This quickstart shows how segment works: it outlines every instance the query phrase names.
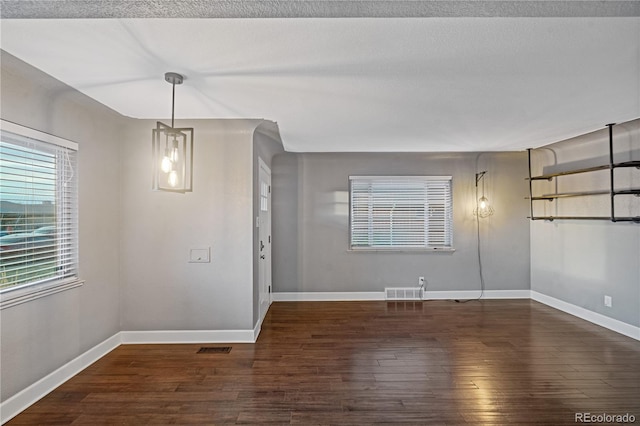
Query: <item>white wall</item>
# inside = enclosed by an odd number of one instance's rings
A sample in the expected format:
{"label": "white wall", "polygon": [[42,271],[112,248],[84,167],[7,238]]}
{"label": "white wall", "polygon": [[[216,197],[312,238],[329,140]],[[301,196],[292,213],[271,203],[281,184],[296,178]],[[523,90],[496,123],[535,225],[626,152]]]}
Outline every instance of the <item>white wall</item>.
{"label": "white wall", "polygon": [[[253,177],[252,165],[253,133],[259,121],[253,120],[178,120],[177,125],[195,128],[193,192],[184,194],[151,191],[150,135],[155,122],[149,120],[131,121],[127,129],[122,168],[122,208],[120,212],[120,235],[122,330],[253,330]],[[207,248],[211,249],[211,263],[188,263],[189,249]]]}
{"label": "white wall", "polygon": [[[482,249],[486,290],[529,290],[529,225],[527,217],[526,153],[455,153],[449,154],[403,153],[391,154],[375,153],[285,154],[275,157],[274,190],[274,276],[275,292],[380,292],[386,287],[416,286],[419,275],[426,277],[428,291],[465,291],[480,290],[476,245],[475,194],[475,173],[486,169],[486,194],[495,207],[495,215],[481,220]],[[454,253],[418,252],[414,253],[364,252],[349,252],[349,245],[349,175],[399,175],[403,174],[418,175],[453,175]]]}
{"label": "white wall", "polygon": [[0,311],[0,360],[1,364],[0,397],[3,401],[120,330],[119,285],[119,243],[120,177],[119,154],[123,117],[54,79],[2,51],[1,56],[1,117],[6,120],[75,141],[79,144],[78,170],[79,178],[79,243],[80,247],[79,270],[80,278],[87,281],[83,286]]}
{"label": "white wall", "polygon": [[[536,221],[531,224],[531,282],[532,290],[632,325],[640,327],[640,225],[631,223],[612,223],[608,221],[593,221],[557,220],[553,222]],[[563,171],[579,167],[608,163],[608,131],[604,129],[591,134],[554,144],[533,153],[534,174]],[[601,195],[592,197],[536,202],[536,215],[564,215],[609,216],[609,195]],[[551,182],[536,182],[536,193],[553,192],[557,187],[559,192],[586,191],[597,189],[607,189],[609,184],[609,170],[557,178]],[[640,119],[614,127],[615,161],[640,160]],[[616,208],[620,215],[640,216],[640,199],[632,196],[617,196]],[[615,171],[618,188],[631,187],[640,188],[640,170],[632,169]],[[604,306],[604,295],[612,296],[613,306],[609,308]]]}

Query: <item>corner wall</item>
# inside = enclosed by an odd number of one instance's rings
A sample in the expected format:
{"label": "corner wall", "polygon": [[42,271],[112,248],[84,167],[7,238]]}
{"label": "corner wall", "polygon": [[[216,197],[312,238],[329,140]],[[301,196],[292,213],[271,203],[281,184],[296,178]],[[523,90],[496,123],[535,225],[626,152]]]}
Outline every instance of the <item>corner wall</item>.
{"label": "corner wall", "polygon": [[[600,221],[557,220],[552,222],[534,221],[531,225],[531,290],[536,292],[636,327],[640,327],[640,224]],[[533,152],[534,174],[553,172],[608,163],[608,130],[604,129],[593,133],[557,143]],[[542,201],[537,214],[603,216],[609,216],[609,195],[589,197],[579,197],[563,203]],[[607,188],[609,184],[609,170],[557,178],[538,190],[544,192],[554,191],[558,184],[558,192],[583,191]],[[614,127],[614,141],[615,161],[640,160],[640,119]],[[615,170],[618,188],[631,187],[640,188],[640,170],[628,169]],[[640,215],[640,200],[631,196],[617,196],[616,201],[617,211],[622,215]],[[612,296],[612,307],[605,307],[604,295]]]}
{"label": "corner wall", "polygon": [[[124,117],[14,57],[2,51],[1,119],[79,142],[79,201],[80,279],[85,280],[85,285],[0,311],[0,359],[1,363],[0,400],[12,403],[2,406],[10,411],[21,407],[82,363],[120,341],[127,343],[160,339],[182,341],[186,339],[248,341],[255,339],[254,273],[254,177],[253,162],[260,155],[270,162],[271,157],[282,150],[276,124],[261,120],[184,120],[179,123],[196,128],[194,159],[194,193],[182,194],[151,191],[151,131],[156,122]],[[189,249],[211,247],[211,263],[189,263]]]}

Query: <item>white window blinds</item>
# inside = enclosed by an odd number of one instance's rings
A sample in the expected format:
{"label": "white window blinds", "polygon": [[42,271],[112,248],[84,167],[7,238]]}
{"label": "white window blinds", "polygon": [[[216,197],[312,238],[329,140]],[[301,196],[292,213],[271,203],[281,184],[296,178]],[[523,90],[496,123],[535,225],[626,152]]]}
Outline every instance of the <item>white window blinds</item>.
{"label": "white window blinds", "polygon": [[[45,135],[47,142],[4,130],[10,126],[3,124],[0,142],[0,291],[45,282],[77,277],[78,237],[76,143]],[[50,143],[58,139],[64,144]]]}
{"label": "white window blinds", "polygon": [[350,237],[352,249],[365,248],[452,248],[452,201],[450,176],[402,176],[384,177],[350,176]]}

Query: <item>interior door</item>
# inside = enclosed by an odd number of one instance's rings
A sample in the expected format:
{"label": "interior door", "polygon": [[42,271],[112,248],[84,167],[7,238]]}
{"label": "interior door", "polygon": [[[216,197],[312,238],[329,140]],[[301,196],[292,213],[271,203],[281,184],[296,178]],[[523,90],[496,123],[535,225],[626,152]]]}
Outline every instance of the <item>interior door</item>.
{"label": "interior door", "polygon": [[259,263],[259,291],[260,315],[263,320],[271,303],[271,171],[263,160],[259,158],[259,176],[260,198],[260,208],[258,221],[259,231],[259,241],[258,245]]}

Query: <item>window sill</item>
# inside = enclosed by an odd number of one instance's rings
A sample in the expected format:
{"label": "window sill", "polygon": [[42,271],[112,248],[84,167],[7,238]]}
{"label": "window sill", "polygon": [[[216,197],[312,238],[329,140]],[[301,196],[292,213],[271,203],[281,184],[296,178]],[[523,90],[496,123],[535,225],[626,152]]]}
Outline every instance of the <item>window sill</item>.
{"label": "window sill", "polygon": [[457,250],[454,248],[448,248],[442,247],[444,248],[353,248],[347,249],[347,252],[354,253],[375,253],[379,252],[388,253],[452,253]]}
{"label": "window sill", "polygon": [[21,287],[13,289],[9,288],[0,293],[0,311],[12,307],[41,298],[84,285],[84,280],[76,278],[60,281],[50,282]]}

